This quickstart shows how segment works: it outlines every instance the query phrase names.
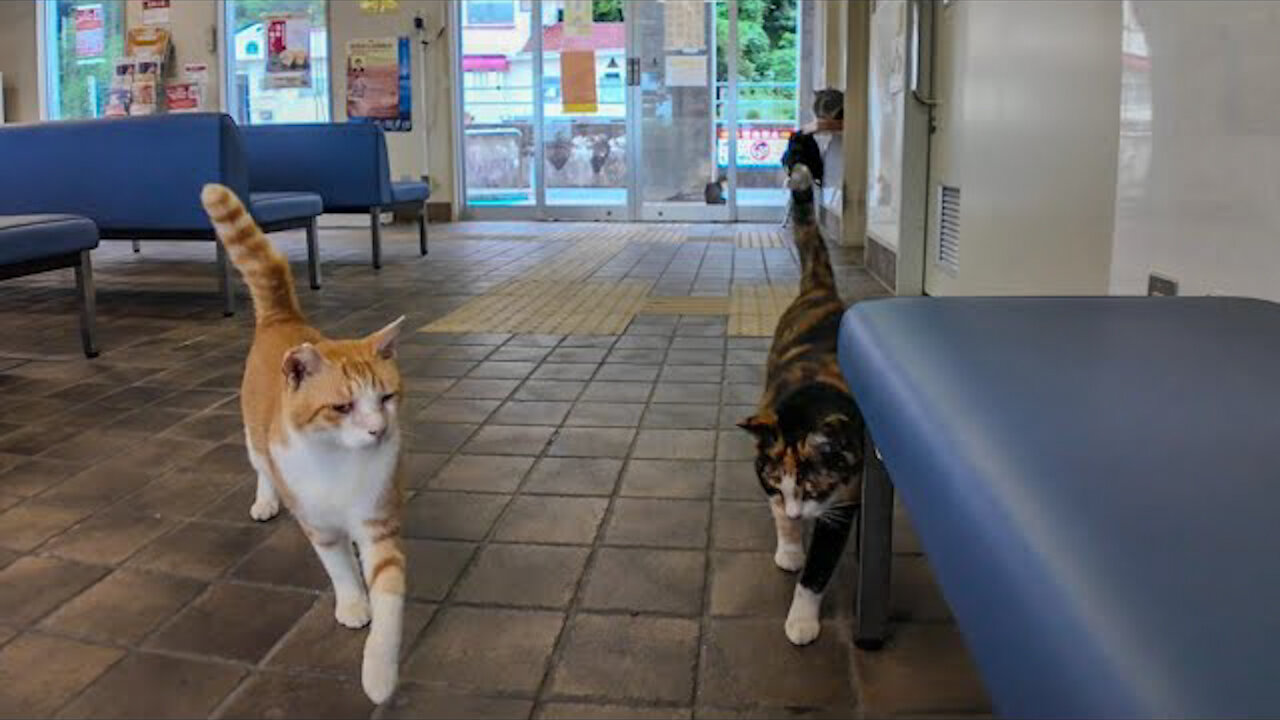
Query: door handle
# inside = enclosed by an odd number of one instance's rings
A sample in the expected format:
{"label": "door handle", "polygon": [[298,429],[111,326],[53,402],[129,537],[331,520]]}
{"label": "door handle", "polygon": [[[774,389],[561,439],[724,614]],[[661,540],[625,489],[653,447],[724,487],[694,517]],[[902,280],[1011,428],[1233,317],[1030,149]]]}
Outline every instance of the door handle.
{"label": "door handle", "polygon": [[929,0],[908,0],[910,15],[910,31],[909,36],[912,47],[911,52],[912,62],[910,84],[911,95],[918,102],[930,108],[937,106],[939,101],[931,97],[923,96],[920,91],[921,73],[920,69],[924,50],[922,46],[921,31],[921,4]]}
{"label": "door handle", "polygon": [[627,86],[639,86],[640,64],[640,57],[627,57]]}

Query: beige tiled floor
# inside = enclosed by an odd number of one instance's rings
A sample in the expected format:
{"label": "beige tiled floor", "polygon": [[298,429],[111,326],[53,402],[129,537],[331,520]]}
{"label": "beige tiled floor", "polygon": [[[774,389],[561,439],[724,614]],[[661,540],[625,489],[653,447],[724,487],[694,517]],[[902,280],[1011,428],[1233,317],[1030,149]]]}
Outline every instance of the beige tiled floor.
{"label": "beige tiled floor", "polygon": [[[79,357],[69,273],[0,283],[0,383],[7,405],[0,417],[0,716],[437,717],[749,717],[983,713],[988,704],[910,531],[900,522],[894,601],[897,623],[893,643],[877,654],[858,653],[850,644],[852,556],[833,580],[822,638],[804,650],[790,647],[781,630],[793,580],[771,565],[771,525],[750,468],[750,445],[732,423],[748,411],[760,388],[767,337],[736,337],[725,309],[733,298],[761,298],[796,281],[795,259],[773,227],[693,225],[645,227],[505,223],[432,226],[432,255],[419,259],[410,229],[388,230],[385,268],[372,272],[364,230],[323,230],[326,286],[301,297],[315,324],[334,334],[365,332],[404,312],[414,328],[430,325],[523,278],[643,287],[656,302],[609,334],[512,334],[476,316],[467,333],[414,333],[404,344],[401,361],[412,390],[404,413],[411,487],[406,520],[410,583],[402,689],[390,707],[372,708],[358,687],[361,634],[335,625],[326,578],[301,534],[287,517],[259,525],[247,517],[252,488],[234,399],[251,315],[221,318],[209,244],[147,243],[139,256],[113,242],[96,252],[103,355],[92,362]],[[849,301],[880,292],[860,268],[837,252],[841,284]],[[276,240],[301,262],[301,237],[285,233]]]}

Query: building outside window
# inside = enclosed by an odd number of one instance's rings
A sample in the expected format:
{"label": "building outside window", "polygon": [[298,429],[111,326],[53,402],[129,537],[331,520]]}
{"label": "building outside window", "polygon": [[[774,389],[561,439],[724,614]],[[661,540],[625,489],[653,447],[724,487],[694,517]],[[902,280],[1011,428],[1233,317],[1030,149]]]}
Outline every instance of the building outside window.
{"label": "building outside window", "polygon": [[514,0],[465,0],[465,24],[473,25],[515,26],[515,5]]}

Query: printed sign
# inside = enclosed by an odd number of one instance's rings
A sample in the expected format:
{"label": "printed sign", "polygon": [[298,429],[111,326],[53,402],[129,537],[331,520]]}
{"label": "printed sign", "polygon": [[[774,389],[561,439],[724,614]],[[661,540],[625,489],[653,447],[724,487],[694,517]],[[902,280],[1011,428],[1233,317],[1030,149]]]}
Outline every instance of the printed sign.
{"label": "printed sign", "polygon": [[183,75],[186,80],[193,82],[207,82],[209,78],[209,67],[207,63],[188,63],[183,65]]}
{"label": "printed sign", "polygon": [[151,25],[168,24],[170,21],[170,0],[142,0],[142,23],[146,25]]}
{"label": "printed sign", "polygon": [[[751,167],[762,167],[777,168],[781,166],[781,161],[792,132],[790,128],[739,128],[736,146],[737,162],[738,168]],[[728,131],[720,129],[717,138],[717,158],[719,167],[727,168],[729,163],[728,150]]]}
{"label": "printed sign", "polygon": [[564,37],[590,38],[592,34],[593,14],[592,0],[565,0],[564,11]]}
{"label": "printed sign", "polygon": [[308,88],[312,86],[310,41],[311,27],[310,16],[303,14],[271,14],[263,16],[266,34],[267,64],[263,79],[263,89],[292,88]]}
{"label": "printed sign", "polygon": [[560,56],[563,110],[566,113],[596,113],[598,109],[595,54],[594,50],[564,50]]}
{"label": "printed sign", "polygon": [[663,3],[664,13],[664,49],[670,51],[704,51],[706,47],[707,24],[705,15],[707,4],[702,0],[667,0]]}
{"label": "printed sign", "polygon": [[76,57],[81,58],[100,57],[104,54],[105,41],[103,8],[101,4],[78,6],[73,9],[73,18],[75,37]]}
{"label": "printed sign", "polygon": [[670,87],[708,87],[707,55],[701,55],[687,56],[679,55],[666,56],[665,86]]}
{"label": "printed sign", "polygon": [[412,125],[411,57],[409,37],[350,40],[347,44],[347,115],[350,122],[364,122],[376,124],[388,131],[411,131]]}
{"label": "printed sign", "polygon": [[202,86],[197,83],[178,83],[165,86],[166,102],[168,110],[175,113],[200,111],[202,104]]}

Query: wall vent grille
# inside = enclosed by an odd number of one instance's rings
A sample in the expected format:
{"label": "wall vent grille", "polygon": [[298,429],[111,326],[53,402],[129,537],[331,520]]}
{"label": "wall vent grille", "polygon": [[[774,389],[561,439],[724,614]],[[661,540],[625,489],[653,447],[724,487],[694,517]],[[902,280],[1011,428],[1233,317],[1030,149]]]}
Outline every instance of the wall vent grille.
{"label": "wall vent grille", "polygon": [[959,266],[959,249],[960,189],[954,186],[940,185],[938,224],[938,247],[937,264],[952,273],[958,272]]}

